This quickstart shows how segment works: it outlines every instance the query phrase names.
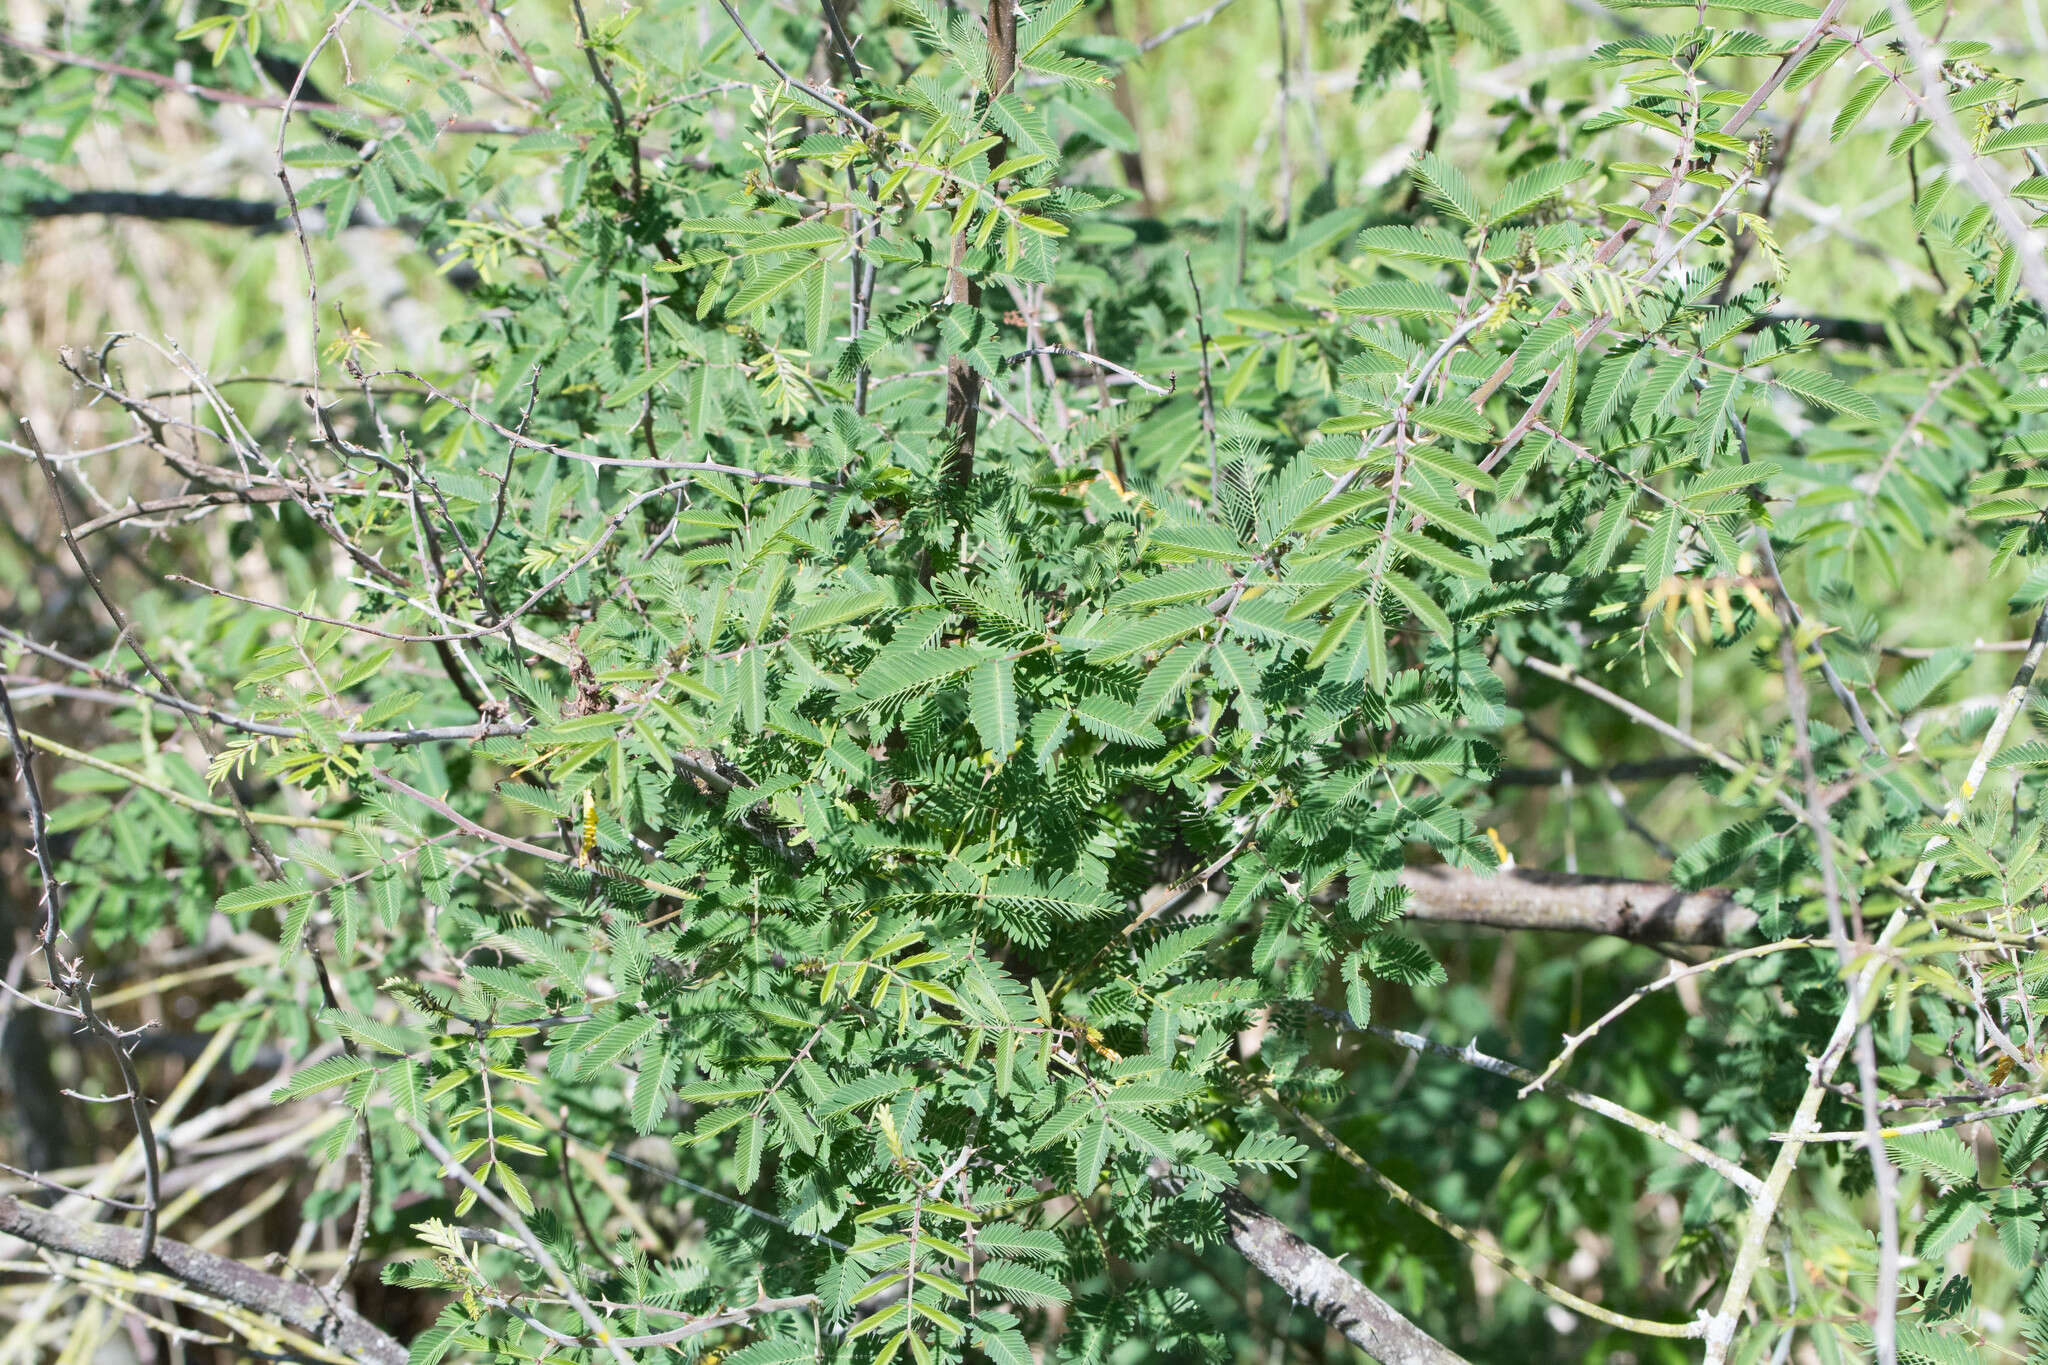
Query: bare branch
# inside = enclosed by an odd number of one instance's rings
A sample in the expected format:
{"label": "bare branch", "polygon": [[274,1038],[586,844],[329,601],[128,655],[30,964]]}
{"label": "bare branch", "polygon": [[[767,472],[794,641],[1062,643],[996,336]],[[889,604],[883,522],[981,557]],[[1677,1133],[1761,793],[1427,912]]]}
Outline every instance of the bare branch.
{"label": "bare branch", "polygon": [[145,1257],[142,1234],[132,1229],[76,1222],[24,1204],[12,1196],[0,1196],[0,1232],[52,1251],[132,1269],[153,1270],[221,1302],[263,1313],[367,1365],[405,1365],[406,1347],[345,1305],[329,1299],[313,1286],[293,1283],[173,1240],[157,1239],[154,1257]]}
{"label": "bare branch", "polygon": [[1233,1244],[1252,1266],[1382,1365],[1464,1365],[1464,1358],[1430,1337],[1328,1256],[1235,1190],[1225,1190],[1220,1197]]}
{"label": "bare branch", "polygon": [[0,683],[0,722],[4,722],[27,805],[33,851],[43,880],[41,895],[44,916],[38,938],[51,988],[69,998],[78,1020],[109,1049],[122,1080],[124,1094],[136,1131],[144,1168],[144,1197],[138,1242],[139,1256],[148,1260],[156,1245],[161,1176],[158,1148],[146,1098],[128,1050],[128,1040],[97,1013],[93,1002],[90,978],[76,962],[66,964],[57,948],[64,896],[49,851],[45,810],[34,771],[32,749],[16,718],[5,683]]}
{"label": "bare branch", "polygon": [[1490,875],[1440,865],[1404,868],[1399,878],[1409,892],[1408,917],[1426,922],[1470,924],[1489,927],[1610,935],[1641,943],[1679,943],[1718,946],[1738,941],[1755,925],[1755,915],[1721,888],[1687,893],[1664,883],[1519,869]]}
{"label": "bare branch", "polygon": [[1187,19],[1179,22],[1143,41],[1138,44],[1138,54],[1142,55],[1197,27],[1205,25],[1234,1],[1232,0],[1217,0],[1213,4]]}
{"label": "bare branch", "polygon": [[[1560,1085],[1551,1087],[1547,1093],[1632,1128],[1712,1170],[1752,1197],[1762,1190],[1762,1182],[1747,1171],[1662,1122],[1644,1116],[1597,1095]],[[1370,1025],[1360,1029],[1348,1014],[1318,1010],[1356,1030],[1383,1038],[1410,1050],[1448,1058],[1504,1078],[1528,1082],[1536,1077],[1527,1069],[1479,1051],[1474,1044],[1454,1048],[1412,1032]]]}

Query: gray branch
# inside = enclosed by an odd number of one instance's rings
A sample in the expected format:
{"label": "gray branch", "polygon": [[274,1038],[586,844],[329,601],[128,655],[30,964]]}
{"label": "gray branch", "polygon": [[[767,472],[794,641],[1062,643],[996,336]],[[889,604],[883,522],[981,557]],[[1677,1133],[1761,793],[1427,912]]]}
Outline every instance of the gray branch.
{"label": "gray branch", "polygon": [[0,1196],[0,1232],[49,1250],[132,1269],[157,1272],[203,1294],[232,1305],[264,1314],[366,1365],[405,1365],[409,1354],[404,1346],[342,1303],[329,1299],[312,1285],[294,1283],[176,1241],[158,1238],[153,1259],[141,1265],[141,1236],[138,1230],[72,1221],[26,1204],[11,1196]]}
{"label": "gray branch", "polygon": [[1330,1258],[1235,1190],[1226,1190],[1221,1197],[1233,1244],[1255,1268],[1382,1365],[1466,1365],[1465,1360],[1420,1329]]}
{"label": "gray branch", "polygon": [[1716,889],[1687,893],[1664,883],[1524,870],[1486,874],[1439,865],[1405,868],[1399,878],[1410,894],[1406,913],[1411,919],[1428,922],[1611,935],[1642,943],[1672,943],[1717,946],[1738,941],[1755,925],[1755,913],[1735,903],[1729,891]]}

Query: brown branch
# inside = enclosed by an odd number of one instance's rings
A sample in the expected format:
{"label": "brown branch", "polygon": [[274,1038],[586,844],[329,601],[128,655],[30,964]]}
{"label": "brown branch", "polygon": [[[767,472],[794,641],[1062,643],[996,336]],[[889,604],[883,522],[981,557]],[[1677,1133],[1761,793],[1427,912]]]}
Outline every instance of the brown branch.
{"label": "brown branch", "polygon": [[181,495],[132,504],[114,510],[77,526],[74,533],[81,541],[106,528],[138,518],[211,506],[270,504],[295,499],[295,491],[282,485],[222,489]]}
{"label": "brown branch", "polygon": [[1399,881],[1409,892],[1407,915],[1417,921],[1617,936],[1638,943],[1676,943],[1718,946],[1741,940],[1755,924],[1755,913],[1735,903],[1731,893],[1720,888],[1688,893],[1663,883],[1525,870],[1506,871],[1490,875],[1440,865],[1404,868]]}
{"label": "brown branch", "polygon": [[41,902],[45,915],[38,942],[50,978],[49,985],[72,1003],[60,1012],[75,1017],[110,1050],[123,1084],[123,1095],[136,1129],[145,1185],[141,1227],[136,1236],[140,1257],[149,1258],[156,1244],[161,1191],[161,1172],[156,1135],[124,1035],[98,1015],[92,1000],[91,981],[79,962],[64,963],[56,945],[62,930],[63,894],[49,850],[45,811],[33,766],[33,748],[17,721],[7,689],[0,682],[0,723],[4,725],[25,797],[33,851],[42,877]]}
{"label": "brown branch", "polygon": [[526,48],[516,36],[493,0],[480,0],[479,7],[499,31],[507,46],[519,62],[544,100],[549,94],[549,87]]}
{"label": "brown branch", "polygon": [[153,1259],[143,1263],[141,1234],[133,1229],[75,1222],[27,1205],[12,1196],[0,1196],[0,1232],[49,1250],[122,1267],[154,1271],[224,1303],[262,1313],[367,1365],[405,1365],[407,1348],[343,1304],[329,1299],[314,1287],[290,1282],[174,1240],[158,1238]]}
{"label": "brown branch", "polygon": [[[946,479],[963,485],[971,480],[976,456],[982,377],[966,357],[955,355],[946,361],[944,434]],[[979,302],[979,288],[963,269],[966,247],[965,232],[955,235],[951,247],[945,302],[950,306],[975,307]]]}
{"label": "brown branch", "polygon": [[[1489,874],[1439,864],[1404,867],[1398,879],[1409,895],[1405,914],[1413,921],[1500,929],[1611,935],[1637,943],[1724,946],[1743,941],[1756,923],[1756,913],[1736,902],[1731,891],[1717,888],[1687,892],[1666,883],[1535,870],[1505,870]],[[1206,867],[1147,892],[1141,903],[1151,902],[1121,933],[1126,938],[1147,923],[1172,920],[1195,904],[1202,889],[1252,844],[1248,833]]]}
{"label": "brown branch", "polygon": [[[947,358],[945,370],[944,449],[944,478],[963,486],[972,479],[977,449],[982,376],[966,357],[957,355]],[[951,245],[945,299],[946,305],[973,308],[979,304],[980,287],[963,269],[966,250],[966,233],[955,234]]]}
{"label": "brown branch", "polygon": [[[946,362],[945,409],[944,422],[945,478],[963,486],[971,480],[976,456],[982,376],[965,356],[953,355]],[[992,102],[1008,88],[1016,73],[1016,14],[1013,0],[989,0],[986,16],[988,63],[986,75],[988,98]],[[968,234],[964,228],[952,237],[944,302],[950,306],[978,307],[980,297],[979,285],[965,270]],[[991,151],[991,164],[1001,164],[1006,144],[999,142]]]}

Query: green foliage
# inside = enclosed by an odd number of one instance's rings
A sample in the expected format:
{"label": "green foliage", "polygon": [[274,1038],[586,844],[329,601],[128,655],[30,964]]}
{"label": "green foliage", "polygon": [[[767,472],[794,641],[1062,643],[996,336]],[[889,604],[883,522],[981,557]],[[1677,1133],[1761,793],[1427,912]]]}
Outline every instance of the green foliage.
{"label": "green foliage", "polygon": [[[1884,1082],[1896,1095],[1991,1094],[2011,1076],[1973,1020],[2034,1028],[2041,745],[2005,749],[1997,809],[1965,814],[1984,708],[1944,705],[1976,658],[1964,645],[1900,666],[1876,625],[1939,548],[2042,594],[2045,320],[2005,221],[1923,153],[1932,123],[1871,37],[1820,34],[1807,4],[1695,5],[1597,47],[1589,66],[1629,95],[1519,128],[1490,158],[1430,149],[1386,190],[1218,233],[1149,217],[1101,169],[1129,129],[1104,92],[1128,53],[1085,37],[1081,4],[1048,0],[995,42],[978,11],[860,8],[859,71],[800,14],[657,6],[528,45],[549,72],[510,131],[475,106],[527,76],[466,14],[437,11],[287,124],[281,163],[311,235],[373,214],[467,281],[440,373],[380,368],[379,339],[324,310],[311,436],[252,418],[193,368],[205,406],[181,417],[213,488],[266,491],[235,532],[279,567],[267,592],[159,591],[138,619],[226,741],[204,773],[180,750],[175,698],[123,695],[120,728],[55,781],[74,931],[112,947],[170,925],[201,942],[218,914],[281,948],[230,1012],[253,1038],[344,1045],[275,1089],[361,1114],[377,1164],[377,1239],[390,1283],[447,1300],[412,1360],[658,1358],[675,1319],[718,1317],[735,1365],[1226,1356],[1229,1299],[1199,1304],[1174,1276],[1227,1241],[1222,1191],[1300,1192],[1302,1235],[1410,1288],[1410,1312],[1475,1352],[1545,1328],[1533,1293],[1482,1323],[1457,1252],[1286,1128],[1290,1109],[1336,1111],[1397,1178],[1472,1222],[1552,1278],[1582,1240],[1620,1246],[1602,1303],[1678,1322],[1725,1285],[1752,1205],[1633,1127],[1568,1134],[1554,1090],[1488,1127],[1443,1117],[1468,1097],[1429,1062],[1421,1101],[1371,1083],[1330,1016],[1430,1010],[1462,1039],[1496,1025],[1444,961],[1467,948],[1404,929],[1408,865],[1500,866],[1502,754],[1551,709],[1613,736],[1606,698],[1680,674],[1730,689],[1703,785],[1667,872],[1683,888],[1738,887],[1758,944],[1828,933],[1822,837],[1863,924],[1901,913],[1870,1016]],[[1652,1067],[1597,1061],[1633,1110],[1690,1110],[1713,1153],[1761,1170],[1848,998],[1830,943],[1729,960],[1687,1020],[1659,1015]],[[2012,1330],[2048,1335],[2039,1275],[2048,1121],[1999,1117],[2000,1179],[1956,1131],[1905,1132],[1885,1146],[1908,1188],[1899,1359],[1961,1361],[2005,1328],[1951,1257],[1994,1251]],[[1782,168],[1746,101],[1764,80],[1794,90],[1833,79],[1814,126],[1896,164],[1933,275],[1853,345],[1794,315],[1799,255],[1765,219]],[[1459,61],[1520,54],[1512,6],[1352,0],[1362,100],[1415,69],[1436,127],[1456,119]],[[7,116],[0,249],[87,126],[148,117],[157,85],[60,69],[25,81]],[[1781,1302],[1782,1273],[1757,1275],[1753,1359],[1780,1317],[1845,1350],[1876,1260],[1867,1235],[1814,1216],[1796,1238],[1826,1283]],[[236,7],[179,28],[150,17],[125,60],[258,90],[268,6]],[[1935,76],[1987,166],[2015,180],[2042,146],[2017,83],[1952,45]],[[194,478],[142,388],[103,353],[78,373]],[[1520,1045],[1541,1056],[1596,1015],[1571,964]],[[587,1225],[688,1201],[688,1245],[603,1244]],[[1655,1277],[1631,1211],[1647,1189],[1680,1210]],[[546,1280],[507,1208],[605,1321],[609,1346]],[[1827,1197],[1861,1198],[1871,1154],[1855,1148]],[[645,1187],[591,1176],[639,1141]],[[1783,715],[1782,643],[1816,718]],[[333,5],[298,17],[311,34],[366,22]],[[1821,1126],[1858,1127],[1862,1111],[1831,1089]],[[1803,763],[1834,804],[1816,838]]]}

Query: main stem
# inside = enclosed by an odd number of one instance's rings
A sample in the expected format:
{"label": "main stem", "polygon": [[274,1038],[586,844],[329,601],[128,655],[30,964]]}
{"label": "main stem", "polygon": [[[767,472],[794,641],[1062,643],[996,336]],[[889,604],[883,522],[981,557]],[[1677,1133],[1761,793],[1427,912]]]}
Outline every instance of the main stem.
{"label": "main stem", "polygon": [[[956,355],[947,361],[945,429],[947,447],[946,478],[963,486],[972,479],[977,441],[981,376],[964,357]],[[1016,64],[1016,14],[1014,0],[989,0],[986,22],[988,37],[988,97],[991,102],[1002,96],[1014,79]],[[949,305],[978,306],[980,289],[964,270],[967,241],[965,228],[952,238],[946,299]],[[992,155],[999,164],[1003,154],[1000,143]]]}

